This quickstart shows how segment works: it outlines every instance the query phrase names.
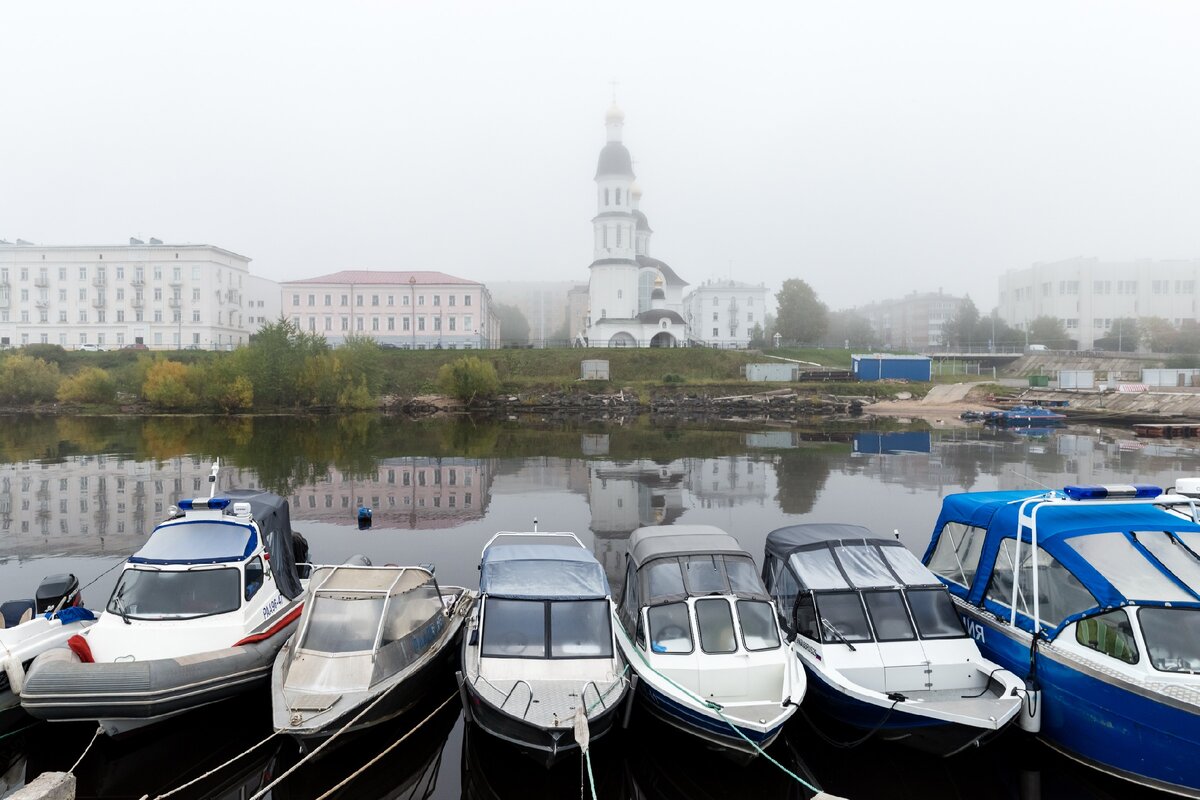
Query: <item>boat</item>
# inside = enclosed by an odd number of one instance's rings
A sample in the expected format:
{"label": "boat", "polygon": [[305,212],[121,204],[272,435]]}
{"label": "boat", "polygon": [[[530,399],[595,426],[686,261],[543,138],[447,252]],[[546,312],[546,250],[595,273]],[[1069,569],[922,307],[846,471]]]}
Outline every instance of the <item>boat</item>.
{"label": "boat", "polygon": [[179,501],[168,519],[154,529],[144,546],[128,559],[104,611],[92,626],[69,638],[67,645],[40,654],[29,667],[20,703],[31,716],[50,721],[97,721],[108,735],[118,735],[268,684],[275,655],[294,631],[302,608],[303,585],[293,547],[307,548],[291,528],[288,501],[272,493],[237,489],[218,496]]}
{"label": "boat", "polygon": [[640,527],[630,535],[624,590],[618,613],[617,642],[634,675],[635,693],[641,706],[669,725],[699,739],[736,762],[747,763],[769,747],[805,696],[806,677],[784,644],[774,606],[758,574],[753,558],[727,532],[707,524]]}
{"label": "boat", "polygon": [[573,533],[534,532],[501,532],[492,537],[483,550],[480,566],[480,597],[468,621],[463,643],[461,671],[457,675],[465,717],[491,735],[508,741],[547,767],[578,751],[577,730],[584,728],[592,745],[611,731],[626,694],[628,682],[614,641],[611,592],[602,566]]}
{"label": "boat", "polygon": [[1008,409],[986,412],[983,417],[984,421],[997,425],[1010,426],[1041,425],[1063,422],[1067,417],[1063,414],[1040,406],[1030,405],[1017,405]]}
{"label": "boat", "polygon": [[95,619],[94,613],[83,606],[77,577],[70,573],[47,576],[39,585],[34,597],[10,600],[0,604],[0,732],[4,732],[23,718],[20,714],[6,713],[18,708],[27,668],[35,657],[48,650],[65,645],[68,640],[91,625]]}
{"label": "boat", "polygon": [[300,741],[303,746],[338,732],[352,733],[396,717],[426,698],[439,680],[449,681],[452,659],[456,659],[463,622],[474,602],[474,593],[459,587],[440,587],[430,566],[343,565],[314,567],[306,594],[298,630],[275,658],[271,683],[274,730]]}
{"label": "boat", "polygon": [[1018,676],[983,656],[956,613],[948,591],[897,539],[878,537],[865,527],[845,524],[799,524],[768,533],[763,574],[768,590],[780,609],[792,650],[809,675],[810,697],[822,718],[852,731],[855,742],[875,737],[938,755],[952,755],[999,732],[1012,723],[1021,710],[1026,685]]}
{"label": "boat", "polygon": [[955,604],[984,655],[1026,678],[1030,686],[1021,725],[1051,748],[1110,775],[1181,796],[1200,798],[1200,529],[1194,499],[1182,494],[1163,494],[1158,486],[1067,486],[1063,490],[982,492],[947,495],[923,560],[948,588]]}

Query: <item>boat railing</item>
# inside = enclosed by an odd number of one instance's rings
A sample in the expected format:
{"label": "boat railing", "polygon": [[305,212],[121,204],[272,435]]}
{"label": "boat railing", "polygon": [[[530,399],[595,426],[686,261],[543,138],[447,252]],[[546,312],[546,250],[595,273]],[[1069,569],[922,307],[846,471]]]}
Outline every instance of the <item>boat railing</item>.
{"label": "boat railing", "polygon": [[508,531],[502,531],[496,533],[484,546],[483,550],[486,551],[498,539],[502,537],[541,538],[545,539],[562,538],[568,538],[580,547],[586,550],[587,548],[574,532],[548,532],[536,531],[530,532]]}
{"label": "boat railing", "polygon": [[[385,597],[384,607],[374,640],[372,651],[372,663],[375,660],[387,615],[387,608],[391,591],[408,570],[418,570],[433,576],[433,570],[423,565],[400,567],[396,577],[387,589],[354,589],[355,594],[379,594]],[[398,569],[394,567],[382,567],[353,564],[330,565],[324,564],[313,564],[305,562],[296,566],[307,566],[311,569],[328,569],[329,572],[316,587],[310,587],[308,594],[315,599],[323,590],[325,585],[340,570],[365,570]],[[297,648],[304,641],[312,619],[311,614],[306,612],[302,627],[294,640]]]}
{"label": "boat railing", "polygon": [[529,693],[529,697],[525,708],[522,714],[522,720],[526,717],[533,700],[533,691],[531,685],[523,679],[518,679],[509,690],[504,699],[500,704],[499,708],[503,709],[519,685],[524,685],[527,689]]}

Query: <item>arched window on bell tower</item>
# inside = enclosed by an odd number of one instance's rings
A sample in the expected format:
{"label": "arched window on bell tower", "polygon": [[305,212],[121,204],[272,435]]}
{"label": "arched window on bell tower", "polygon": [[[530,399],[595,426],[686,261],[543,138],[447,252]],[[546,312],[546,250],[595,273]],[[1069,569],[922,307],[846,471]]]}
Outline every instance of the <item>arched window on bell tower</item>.
{"label": "arched window on bell tower", "polygon": [[620,207],[621,204],[621,189],[616,187],[615,194],[615,204]]}
{"label": "arched window on bell tower", "polygon": [[604,200],[605,206],[608,206],[609,204],[610,197],[608,188],[605,188],[604,193]]}

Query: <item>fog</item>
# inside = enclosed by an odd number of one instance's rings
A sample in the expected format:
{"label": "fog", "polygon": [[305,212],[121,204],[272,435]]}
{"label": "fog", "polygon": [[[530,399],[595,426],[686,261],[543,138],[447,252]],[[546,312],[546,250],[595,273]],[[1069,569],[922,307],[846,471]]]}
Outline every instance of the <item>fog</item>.
{"label": "fog", "polygon": [[1200,257],[1199,4],[1182,2],[911,2],[765,3],[363,2],[45,3],[25,0],[0,4],[0,238],[50,244],[122,243],[131,235],[218,245],[252,257],[252,271],[278,280],[352,268],[434,269],[485,281],[586,278],[592,256],[593,176],[614,87],[654,237],[652,252],[692,283],[729,276],[777,287],[787,277],[804,277],[834,309],[921,289],[970,294],[984,310],[994,305],[1001,271],[1083,254],[1104,259]]}

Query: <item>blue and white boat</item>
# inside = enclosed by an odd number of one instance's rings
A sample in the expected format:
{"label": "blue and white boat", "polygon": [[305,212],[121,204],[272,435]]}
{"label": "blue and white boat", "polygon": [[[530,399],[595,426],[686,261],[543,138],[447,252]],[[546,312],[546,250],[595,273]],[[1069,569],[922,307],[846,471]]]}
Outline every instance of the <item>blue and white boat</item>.
{"label": "blue and white boat", "polygon": [[987,657],[1026,678],[1029,688],[1021,724],[1054,749],[1106,773],[1183,796],[1200,798],[1200,535],[1195,499],[1149,486],[1100,487],[1076,486],[1059,491],[1017,491],[956,494],[946,497],[924,560],[947,586],[967,626]]}
{"label": "blue and white boat", "polygon": [[844,524],[802,524],[779,529],[767,535],[763,578],[779,609],[795,658],[808,672],[811,704],[828,723],[849,728],[855,742],[875,737],[943,756],[954,754],[1008,727],[1020,712],[1025,685],[1019,677],[984,658],[958,618],[945,587],[897,539],[876,536],[868,528]]}
{"label": "blue and white boat", "polygon": [[624,593],[618,611],[617,642],[634,673],[635,693],[646,709],[667,723],[710,744],[737,762],[750,761],[776,738],[805,695],[805,676],[783,641],[776,612],[750,556],[731,535],[711,525],[678,525],[639,528],[630,537]]}

